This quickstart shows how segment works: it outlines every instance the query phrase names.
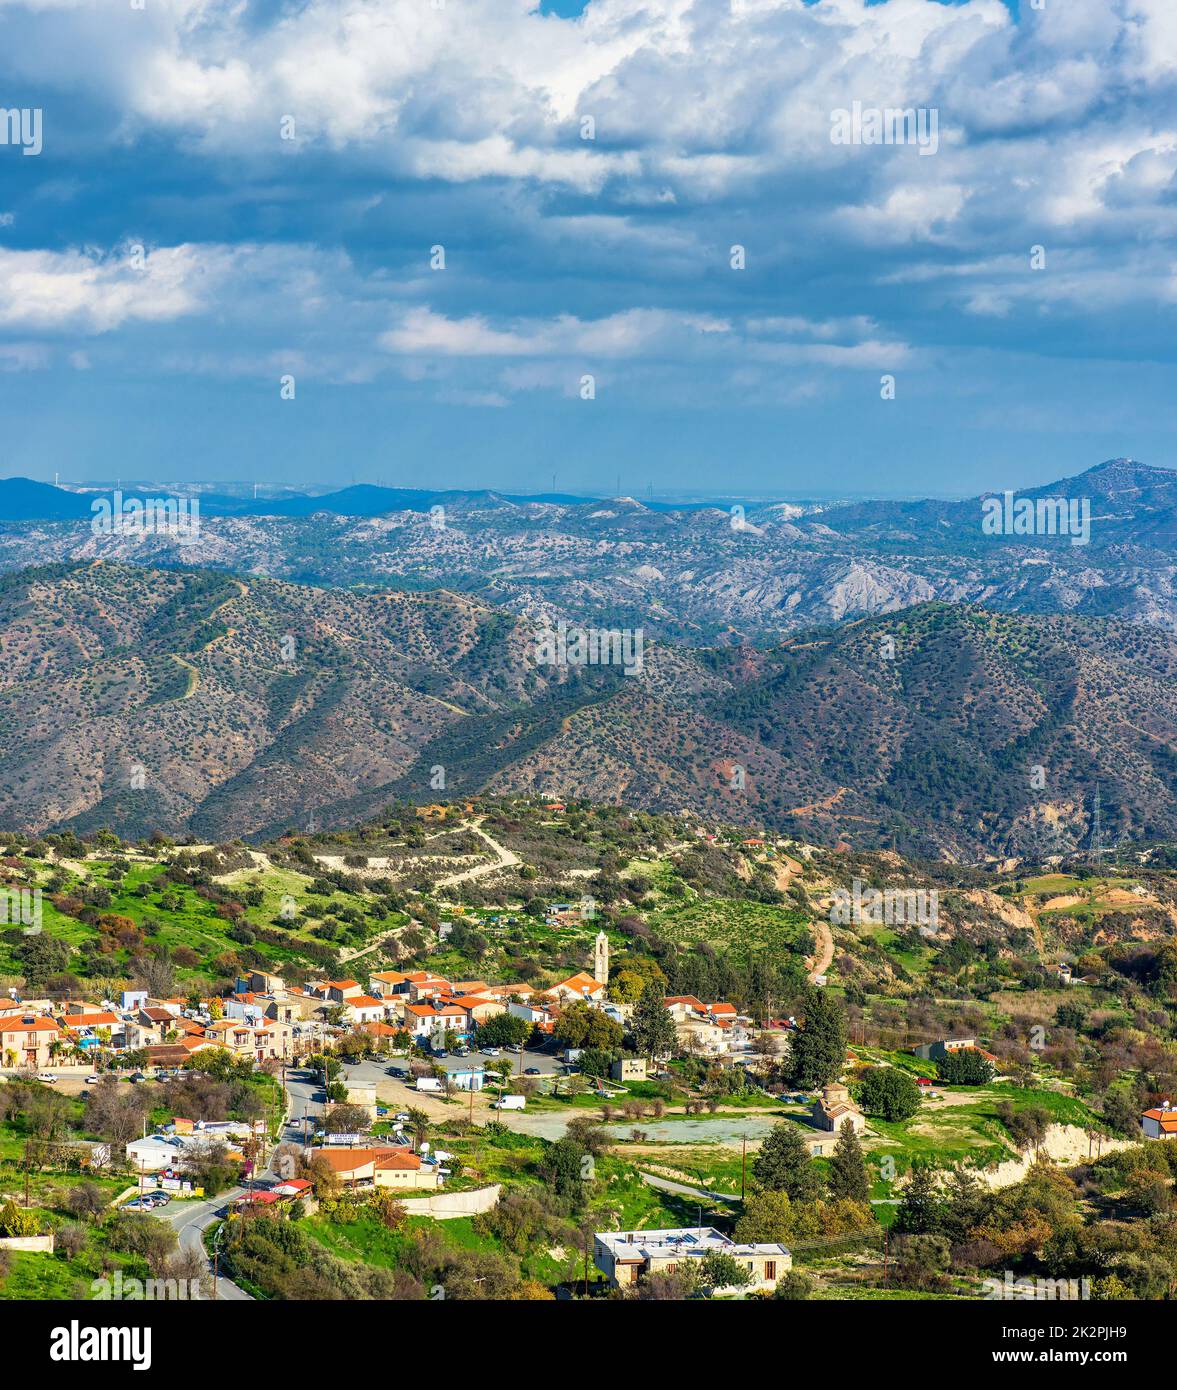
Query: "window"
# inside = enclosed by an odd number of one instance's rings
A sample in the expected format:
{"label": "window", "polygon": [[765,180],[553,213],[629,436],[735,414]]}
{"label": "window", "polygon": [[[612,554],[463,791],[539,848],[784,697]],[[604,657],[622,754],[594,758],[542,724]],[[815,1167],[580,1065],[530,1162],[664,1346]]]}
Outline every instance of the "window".
{"label": "window", "polygon": [[776,1261],[767,1261],[764,1270],[764,1277],[766,1281],[774,1281],[776,1278]]}

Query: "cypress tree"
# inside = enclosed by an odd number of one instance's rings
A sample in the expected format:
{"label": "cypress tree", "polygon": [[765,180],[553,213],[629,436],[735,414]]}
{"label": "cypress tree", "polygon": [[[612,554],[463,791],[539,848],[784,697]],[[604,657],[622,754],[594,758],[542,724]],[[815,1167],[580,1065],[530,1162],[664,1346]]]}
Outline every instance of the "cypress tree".
{"label": "cypress tree", "polygon": [[838,1139],[832,1156],[827,1180],[831,1197],[836,1200],[843,1199],[865,1202],[869,1200],[870,1183],[859,1139],[850,1120],[845,1120],[841,1126]]}

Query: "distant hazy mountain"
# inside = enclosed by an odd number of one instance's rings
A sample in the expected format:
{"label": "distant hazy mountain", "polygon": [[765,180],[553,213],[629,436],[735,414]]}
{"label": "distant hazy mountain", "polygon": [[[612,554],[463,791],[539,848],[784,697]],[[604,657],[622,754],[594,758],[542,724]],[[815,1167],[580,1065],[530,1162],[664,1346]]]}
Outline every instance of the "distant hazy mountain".
{"label": "distant hazy mountain", "polygon": [[535,625],[463,595],[446,592],[364,595],[226,575],[91,564],[10,574],[0,586],[0,823],[30,828],[110,826],[128,835],[160,828],[218,838],[263,834],[308,821],[343,825],[401,796],[424,801],[476,790],[536,790],[663,809],[689,806],[727,821],[779,826],[820,842],[884,846],[960,856],[1069,847],[1091,836],[1091,799],[1099,786],[1107,835],[1137,838],[1177,837],[1177,637],[1102,619],[1005,615],[935,603],[798,637],[773,650],[700,650],[650,643],[642,676],[628,677],[615,669],[536,665]]}
{"label": "distant hazy mountain", "polygon": [[56,561],[120,560],[149,565],[194,565],[360,590],[445,587],[530,617],[544,609],[582,623],[640,626],[666,639],[696,645],[778,641],[791,633],[855,617],[886,614],[923,601],[977,604],[1002,611],[1112,615],[1177,631],[1177,473],[1119,459],[1018,496],[1089,499],[1090,544],[1072,545],[1067,536],[983,534],[982,499],[840,504],[749,503],[741,513],[715,506],[652,507],[634,499],[520,498],[489,492],[436,492],[356,487],[322,497],[273,502],[202,497],[200,537],[188,546],[169,536],[115,537],[91,535],[89,500],[19,479],[0,484],[0,515],[84,504],[86,520],[0,522],[0,570]]}

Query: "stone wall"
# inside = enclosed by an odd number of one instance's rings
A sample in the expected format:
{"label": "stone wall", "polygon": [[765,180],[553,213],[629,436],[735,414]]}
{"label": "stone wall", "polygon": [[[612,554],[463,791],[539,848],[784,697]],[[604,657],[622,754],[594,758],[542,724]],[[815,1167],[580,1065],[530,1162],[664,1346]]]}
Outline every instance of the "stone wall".
{"label": "stone wall", "polygon": [[45,1235],[18,1237],[6,1237],[0,1238],[0,1249],[53,1253],[55,1244],[55,1236],[51,1233]]}
{"label": "stone wall", "polygon": [[453,1192],[442,1191],[426,1197],[401,1199],[401,1204],[410,1215],[428,1216],[436,1220],[454,1219],[487,1211],[497,1203],[501,1190],[501,1184],[494,1184],[486,1187],[467,1191]]}

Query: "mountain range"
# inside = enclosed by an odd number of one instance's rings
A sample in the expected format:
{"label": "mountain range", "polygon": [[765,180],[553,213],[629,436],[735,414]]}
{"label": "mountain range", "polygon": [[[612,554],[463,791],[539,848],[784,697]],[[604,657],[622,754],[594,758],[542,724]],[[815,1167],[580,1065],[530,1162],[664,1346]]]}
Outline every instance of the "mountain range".
{"label": "mountain range", "polygon": [[778,827],[818,844],[879,847],[962,859],[1059,851],[1092,842],[1096,790],[1105,840],[1177,837],[1177,637],[1163,630],[1107,618],[999,613],[964,604],[919,603],[899,613],[846,621],[766,646],[692,647],[647,639],[641,675],[628,677],[617,667],[540,664],[536,623],[470,595],[447,591],[360,593],[247,576],[92,561],[24,570],[0,581],[0,823],[32,830],[112,828],[129,837],[157,829],[205,838],[262,837],[292,826],[347,824],[400,799],[423,801],[509,790],[696,811],[730,822]]}
{"label": "mountain range", "polygon": [[532,620],[544,613],[578,622],[643,628],[667,640],[697,646],[771,644],[815,626],[896,611],[929,601],[975,604],[995,611],[1116,617],[1177,631],[1177,473],[1118,458],[1073,477],[1019,492],[1019,498],[1085,498],[1090,509],[1090,543],[1075,545],[1068,536],[983,534],[981,498],[957,501],[651,503],[634,500],[355,487],[317,497],[289,496],[276,501],[200,494],[201,525],[198,534],[94,535],[89,524],[92,496],[21,479],[0,480],[0,571],[56,562],[122,561],[152,566],[190,565],[368,592],[445,587]]}

